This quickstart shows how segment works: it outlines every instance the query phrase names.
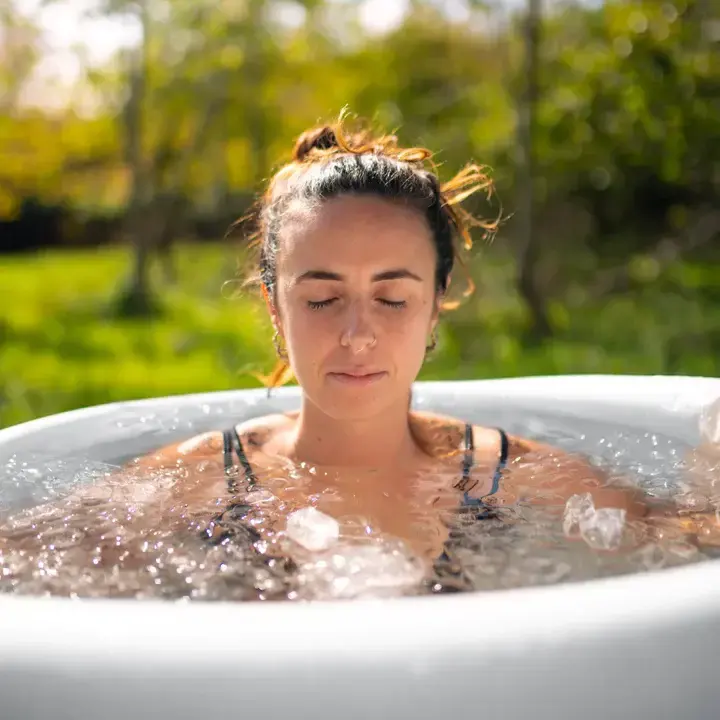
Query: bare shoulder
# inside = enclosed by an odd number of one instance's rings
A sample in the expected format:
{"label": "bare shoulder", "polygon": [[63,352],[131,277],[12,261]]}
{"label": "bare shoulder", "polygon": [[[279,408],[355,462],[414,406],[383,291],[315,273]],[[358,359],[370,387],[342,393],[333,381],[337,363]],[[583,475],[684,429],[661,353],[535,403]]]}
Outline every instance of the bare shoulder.
{"label": "bare shoulder", "polygon": [[508,435],[508,472],[503,474],[502,486],[511,494],[518,497],[528,492],[530,488],[541,486],[546,494],[542,499],[530,490],[530,496],[535,504],[565,502],[571,495],[590,493],[597,508],[608,507],[625,509],[631,518],[644,516],[647,510],[642,500],[643,494],[641,490],[611,485],[605,471],[592,464],[589,459],[581,454],[568,452],[556,446],[520,436]]}
{"label": "bare shoulder", "polygon": [[[555,503],[565,500],[574,494],[591,493],[596,507],[625,508],[629,517],[642,517],[647,510],[641,499],[642,492],[623,488],[607,486],[608,479],[603,471],[591,464],[589,460],[581,455],[567,452],[555,446],[528,438],[507,433],[507,471],[502,474],[501,493],[507,493],[508,501],[526,495],[531,487],[542,485],[545,493],[543,498],[530,491],[533,502],[538,504]],[[455,418],[432,413],[413,413],[414,425],[421,428],[425,438],[430,438],[435,448],[442,446],[459,449],[463,445],[466,422]],[[500,458],[502,451],[502,435],[497,428],[473,425],[473,438],[476,462],[493,462],[495,458]]]}
{"label": "bare shoulder", "polygon": [[492,443],[492,432],[496,436],[495,443],[501,448],[503,433],[507,441],[507,461],[509,465],[522,460],[530,460],[536,463],[551,463],[558,468],[571,469],[584,475],[594,475],[595,471],[587,459],[581,455],[568,452],[556,446],[543,442],[522,436],[503,432],[498,429],[491,430],[489,435],[487,428],[475,428],[476,443]]}
{"label": "bare shoulder", "polygon": [[544,457],[545,458],[555,457],[556,458],[561,457],[565,458],[569,457],[568,453],[559,448],[549,444],[538,441],[522,436],[506,433],[508,444],[508,460],[510,461],[531,455],[536,458]]}
{"label": "bare shoulder", "polygon": [[278,413],[251,418],[242,422],[235,426],[235,430],[244,443],[250,448],[258,449],[263,448],[267,445],[279,434],[291,428],[297,417],[297,413]]}
{"label": "bare shoulder", "polygon": [[[445,454],[464,450],[466,441],[465,435],[467,425],[466,421],[455,417],[428,412],[413,412],[411,416],[411,424],[416,435],[425,448],[433,454]],[[501,445],[500,435],[497,429],[473,425],[473,446],[477,457],[491,458],[496,456],[500,451]]]}
{"label": "bare shoulder", "polygon": [[[488,456],[497,455],[499,458],[502,452],[503,437],[500,431],[496,428],[473,425],[473,441],[476,454],[482,454]],[[510,444],[510,449],[514,448],[515,440],[514,436],[506,435]]]}
{"label": "bare shoulder", "polygon": [[202,460],[222,452],[223,444],[222,431],[208,431],[184,440],[164,446],[134,460],[130,465],[139,468],[148,469],[165,467],[169,465],[183,465],[195,460]]}
{"label": "bare shoulder", "polygon": [[[217,457],[222,454],[224,446],[223,430],[214,430],[199,434],[184,440],[164,446],[132,461],[131,466],[147,469],[158,468],[177,465],[186,465],[191,463]],[[291,419],[288,415],[280,414],[273,414],[245,420],[234,427],[242,439],[250,445],[262,445],[274,432],[290,423]]]}
{"label": "bare shoulder", "polygon": [[[477,457],[501,457],[504,434],[508,441],[507,460],[511,461],[531,455],[536,458],[569,457],[567,453],[556,447],[524,437],[502,432],[499,428],[473,425],[473,444]],[[414,429],[419,437],[440,451],[464,447],[466,422],[455,417],[428,412],[415,412],[411,414]]]}

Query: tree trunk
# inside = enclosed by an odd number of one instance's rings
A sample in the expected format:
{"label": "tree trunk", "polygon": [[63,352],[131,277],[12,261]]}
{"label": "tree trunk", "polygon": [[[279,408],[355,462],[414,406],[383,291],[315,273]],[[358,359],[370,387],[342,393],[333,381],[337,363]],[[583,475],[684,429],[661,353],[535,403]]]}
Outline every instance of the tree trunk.
{"label": "tree trunk", "polygon": [[201,102],[202,112],[190,142],[186,143],[180,154],[176,165],[170,172],[170,177],[161,194],[157,193],[155,219],[148,231],[145,247],[155,251],[163,266],[166,281],[174,284],[177,280],[177,275],[173,260],[173,245],[186,222],[185,204],[182,193],[190,175],[192,164],[196,157],[207,148],[211,141],[211,128],[214,121],[225,114],[224,107],[228,98],[228,71],[220,71],[213,77],[206,80],[204,84],[209,89],[209,93]]}
{"label": "tree trunk", "polygon": [[531,322],[529,330],[531,338],[536,341],[549,337],[553,333],[547,311],[546,300],[539,285],[537,274],[537,266],[540,256],[535,224],[534,149],[534,133],[536,121],[536,109],[539,92],[539,55],[542,8],[541,0],[528,0],[524,30],[525,60],[524,74],[525,84],[518,111],[518,152],[517,165],[518,199],[517,203],[519,238],[517,256],[517,288],[528,306]]}
{"label": "tree trunk", "polygon": [[244,71],[249,97],[255,99],[246,105],[247,126],[252,149],[252,184],[259,183],[268,169],[266,128],[267,120],[261,95],[265,82],[266,69],[265,64],[263,16],[267,0],[250,0],[249,15],[245,30],[246,34]]}
{"label": "tree trunk", "polygon": [[144,111],[147,89],[149,28],[149,15],[146,2],[139,2],[139,16],[142,32],[140,46],[135,55],[130,77],[130,92],[123,116],[127,159],[132,179],[130,198],[128,204],[126,226],[133,250],[133,260],[130,276],[118,299],[118,311],[124,315],[148,315],[156,309],[150,286],[148,238],[146,220],[151,198],[150,176],[144,154]]}

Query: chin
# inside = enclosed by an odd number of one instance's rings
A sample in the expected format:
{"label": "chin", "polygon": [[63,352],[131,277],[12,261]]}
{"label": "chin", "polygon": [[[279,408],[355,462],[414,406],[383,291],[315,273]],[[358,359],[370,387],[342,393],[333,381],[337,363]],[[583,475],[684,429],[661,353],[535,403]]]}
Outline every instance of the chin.
{"label": "chin", "polygon": [[395,403],[398,399],[394,394],[380,388],[357,390],[332,389],[326,388],[320,391],[308,396],[317,407],[326,415],[337,420],[364,420],[376,417]]}

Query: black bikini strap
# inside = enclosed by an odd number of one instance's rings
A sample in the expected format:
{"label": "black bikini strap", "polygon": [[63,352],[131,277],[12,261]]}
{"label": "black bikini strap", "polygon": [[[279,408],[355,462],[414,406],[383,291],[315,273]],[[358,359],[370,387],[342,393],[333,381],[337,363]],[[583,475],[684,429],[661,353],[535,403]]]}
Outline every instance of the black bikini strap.
{"label": "black bikini strap", "polygon": [[470,473],[474,464],[474,446],[473,427],[471,423],[466,423],[465,428],[465,446],[462,470],[462,478],[463,484],[469,479]]}
{"label": "black bikini strap", "polygon": [[232,454],[234,450],[237,455],[244,472],[245,477],[249,487],[255,484],[257,480],[245,453],[242,442],[235,428],[223,431],[223,453],[225,474],[227,478],[228,491],[233,492],[237,492],[235,466]]}
{"label": "black bikini strap", "polygon": [[229,476],[233,468],[232,447],[232,434],[230,430],[225,430],[223,433],[223,449],[224,467],[226,476]]}
{"label": "black bikini strap", "polygon": [[256,483],[257,479],[248,460],[241,440],[236,428],[234,426],[231,432],[231,440],[239,460],[241,464],[249,487],[250,487]]}
{"label": "black bikini strap", "polygon": [[502,429],[498,428],[497,429],[500,436],[501,446],[501,451],[497,470],[503,469],[506,464],[508,459],[509,453],[509,440],[507,435]]}
{"label": "black bikini strap", "polygon": [[509,454],[509,440],[507,435],[501,428],[496,428],[500,436],[500,456],[493,478],[493,484],[489,495],[495,494],[499,488],[503,469],[505,468]]}
{"label": "black bikini strap", "polygon": [[[473,428],[472,424],[468,423],[465,426],[465,450],[463,459],[462,478],[462,487],[469,479],[470,473],[474,464],[474,447]],[[507,435],[501,428],[496,428],[500,437],[500,455],[493,478],[493,488],[490,494],[494,494],[497,490],[499,486],[500,476],[502,469],[506,466],[509,454],[509,440]]]}

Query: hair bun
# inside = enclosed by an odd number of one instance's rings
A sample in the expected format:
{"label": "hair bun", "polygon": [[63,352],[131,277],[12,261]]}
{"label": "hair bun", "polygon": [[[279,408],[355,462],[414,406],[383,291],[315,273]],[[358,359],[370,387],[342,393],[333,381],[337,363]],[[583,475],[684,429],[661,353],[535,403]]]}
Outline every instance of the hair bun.
{"label": "hair bun", "polygon": [[330,126],[326,125],[303,132],[298,138],[295,144],[293,152],[293,160],[300,162],[304,161],[313,150],[329,150],[339,147],[338,140],[334,129]]}

